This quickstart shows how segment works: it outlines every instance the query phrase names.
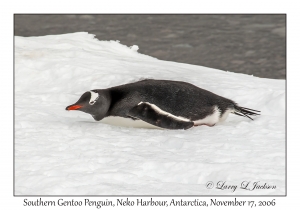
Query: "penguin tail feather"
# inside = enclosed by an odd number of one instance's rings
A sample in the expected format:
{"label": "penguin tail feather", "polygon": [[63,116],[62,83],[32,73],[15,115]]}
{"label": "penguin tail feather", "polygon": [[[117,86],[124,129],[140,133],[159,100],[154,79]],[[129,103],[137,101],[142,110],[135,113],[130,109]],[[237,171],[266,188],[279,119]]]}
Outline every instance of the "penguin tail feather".
{"label": "penguin tail feather", "polygon": [[260,115],[260,111],[247,108],[238,106],[239,105],[234,105],[234,108],[233,113],[240,116],[246,117],[252,120],[254,120],[249,116],[255,115],[253,116],[257,115]]}

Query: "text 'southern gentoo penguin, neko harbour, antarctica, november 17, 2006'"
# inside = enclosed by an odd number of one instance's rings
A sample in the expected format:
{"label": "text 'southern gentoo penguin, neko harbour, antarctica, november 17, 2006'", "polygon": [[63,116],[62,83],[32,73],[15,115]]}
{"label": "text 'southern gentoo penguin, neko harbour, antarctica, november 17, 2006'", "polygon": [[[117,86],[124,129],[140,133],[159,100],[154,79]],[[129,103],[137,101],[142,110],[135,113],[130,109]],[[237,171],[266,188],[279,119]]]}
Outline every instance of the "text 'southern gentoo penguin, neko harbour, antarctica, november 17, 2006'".
{"label": "text 'southern gentoo penguin, neko harbour, antarctica, november 17, 2006'", "polygon": [[85,112],[92,115],[94,119],[98,121],[109,116],[117,116],[126,118],[130,118],[134,120],[141,120],[156,126],[167,129],[188,129],[194,126],[205,125],[212,126],[221,121],[224,121],[230,112],[231,113],[253,119],[248,115],[259,115],[259,111],[238,106],[234,101],[220,96],[208,91],[188,83],[179,81],[145,79],[145,80],[104,89],[97,89],[85,92],[76,103],[66,107],[66,110],[77,110]]}

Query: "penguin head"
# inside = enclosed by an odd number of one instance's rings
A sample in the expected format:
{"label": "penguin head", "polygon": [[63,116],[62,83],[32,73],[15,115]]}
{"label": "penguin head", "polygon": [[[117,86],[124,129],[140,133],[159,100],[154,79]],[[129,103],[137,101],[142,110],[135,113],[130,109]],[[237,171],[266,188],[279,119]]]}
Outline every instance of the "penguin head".
{"label": "penguin head", "polygon": [[91,90],[93,91],[88,91],[83,94],[76,103],[66,107],[66,110],[70,111],[71,110],[76,110],[84,112],[92,115],[94,119],[98,121],[104,118],[105,117],[109,107],[109,102],[105,96],[98,93],[100,92],[96,90]]}

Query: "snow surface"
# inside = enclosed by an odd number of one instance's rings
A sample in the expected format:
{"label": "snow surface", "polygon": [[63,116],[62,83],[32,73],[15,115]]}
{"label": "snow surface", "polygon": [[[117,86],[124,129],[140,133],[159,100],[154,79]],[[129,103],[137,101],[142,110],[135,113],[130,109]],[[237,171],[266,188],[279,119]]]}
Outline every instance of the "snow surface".
{"label": "snow surface", "polygon": [[[45,36],[41,37],[15,37],[15,195],[216,195],[220,194],[225,195],[285,195],[285,80],[278,80],[259,78],[247,75],[227,72],[204,67],[160,60],[137,52],[138,46],[127,47],[116,41],[99,41],[90,34],[82,32],[70,34]],[[81,94],[91,89],[106,88],[142,79],[147,78],[178,80],[188,82],[233,100],[242,106],[262,111],[262,115],[252,120],[230,114],[227,120],[213,127],[202,126],[184,130],[151,129],[134,121],[121,118],[114,118],[96,122],[90,115],[75,111],[67,112],[65,107],[77,101]],[[251,181],[251,185],[256,181],[262,184],[276,185],[276,189],[244,190],[239,188],[243,181]],[[218,181],[226,181],[226,185],[238,185],[235,191],[227,189],[223,190],[215,188]],[[205,184],[210,181],[214,182],[214,189],[207,189]]]}

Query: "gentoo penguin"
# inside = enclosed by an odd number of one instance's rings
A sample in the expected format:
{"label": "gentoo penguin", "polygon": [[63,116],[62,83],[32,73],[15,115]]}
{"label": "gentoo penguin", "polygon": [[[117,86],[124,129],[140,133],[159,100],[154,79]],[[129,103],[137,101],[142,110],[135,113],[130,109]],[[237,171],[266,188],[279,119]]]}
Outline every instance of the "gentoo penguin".
{"label": "gentoo penguin", "polygon": [[215,94],[188,83],[179,81],[159,80],[148,79],[140,81],[122,85],[105,89],[97,89],[85,92],[76,103],[66,107],[66,110],[77,110],[85,112],[91,115],[97,121],[109,116],[117,116],[137,120],[141,120],[156,126],[167,129],[188,129],[194,126],[205,125],[212,126],[221,121],[224,121],[230,113],[246,117],[253,120],[249,115],[259,115],[259,111],[238,106],[234,101]]}

